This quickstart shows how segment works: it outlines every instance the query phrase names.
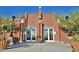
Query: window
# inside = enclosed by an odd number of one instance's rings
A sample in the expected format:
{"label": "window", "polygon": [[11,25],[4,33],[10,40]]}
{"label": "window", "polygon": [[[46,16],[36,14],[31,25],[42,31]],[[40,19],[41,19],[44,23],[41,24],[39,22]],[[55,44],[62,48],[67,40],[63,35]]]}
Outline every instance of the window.
{"label": "window", "polygon": [[50,40],[53,40],[53,30],[51,29],[49,29],[49,32]]}
{"label": "window", "polygon": [[51,29],[47,28],[49,29],[44,29],[44,39],[47,40],[53,40],[53,29]]}
{"label": "window", "polygon": [[31,34],[32,32],[32,40],[35,40],[35,29],[32,29]]}
{"label": "window", "polygon": [[44,29],[44,39],[47,40],[48,40],[48,29]]}
{"label": "window", "polygon": [[30,40],[31,39],[30,35],[31,37],[31,30],[29,28],[27,31],[27,40]]}
{"label": "window", "polygon": [[35,40],[35,29],[31,28],[27,30],[27,40]]}

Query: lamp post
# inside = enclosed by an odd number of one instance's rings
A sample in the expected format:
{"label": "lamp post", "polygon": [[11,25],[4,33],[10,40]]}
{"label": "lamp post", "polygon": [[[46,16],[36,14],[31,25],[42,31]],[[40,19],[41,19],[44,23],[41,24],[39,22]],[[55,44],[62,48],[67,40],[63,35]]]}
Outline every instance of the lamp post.
{"label": "lamp post", "polygon": [[[71,41],[73,37],[72,36],[72,31],[70,30],[68,30],[68,40],[69,38],[67,45],[70,45],[70,41]],[[69,16],[67,16],[64,18],[68,21],[69,20]]]}
{"label": "lamp post", "polygon": [[13,40],[13,35],[14,25],[14,21],[16,17],[14,16],[12,16],[11,27],[11,34],[10,35],[12,38]]}
{"label": "lamp post", "polygon": [[[68,30],[68,36],[71,36],[72,34],[71,30]],[[64,18],[68,21],[69,20],[69,16],[67,16]]]}
{"label": "lamp post", "polygon": [[69,16],[65,16],[65,18],[68,22],[69,19]]}

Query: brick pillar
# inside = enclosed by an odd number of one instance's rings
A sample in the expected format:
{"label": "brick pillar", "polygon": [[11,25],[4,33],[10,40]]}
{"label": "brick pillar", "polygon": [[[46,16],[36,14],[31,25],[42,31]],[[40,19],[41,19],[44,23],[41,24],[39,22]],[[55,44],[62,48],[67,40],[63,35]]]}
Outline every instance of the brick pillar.
{"label": "brick pillar", "polygon": [[36,40],[40,43],[44,42],[43,41],[43,32],[44,24],[43,23],[39,23],[38,28],[38,40]]}
{"label": "brick pillar", "polygon": [[21,25],[20,23],[19,34],[19,42],[21,42]]}
{"label": "brick pillar", "polygon": [[21,23],[20,26],[20,44],[23,40],[23,33]]}

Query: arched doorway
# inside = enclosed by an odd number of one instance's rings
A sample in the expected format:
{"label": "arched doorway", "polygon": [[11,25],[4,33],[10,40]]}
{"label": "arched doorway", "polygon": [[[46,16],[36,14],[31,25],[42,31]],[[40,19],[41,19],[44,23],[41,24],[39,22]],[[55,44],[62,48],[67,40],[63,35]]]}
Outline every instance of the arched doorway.
{"label": "arched doorway", "polygon": [[26,33],[25,38],[26,42],[36,42],[36,32],[35,28],[30,28],[28,29],[27,29],[25,33]]}

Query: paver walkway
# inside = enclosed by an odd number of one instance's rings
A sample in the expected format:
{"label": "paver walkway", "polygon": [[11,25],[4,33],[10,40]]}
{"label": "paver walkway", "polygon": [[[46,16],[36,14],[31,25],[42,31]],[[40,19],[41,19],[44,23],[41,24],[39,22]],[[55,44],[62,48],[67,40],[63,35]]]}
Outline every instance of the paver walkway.
{"label": "paver walkway", "polygon": [[17,44],[14,46],[12,46],[5,50],[2,51],[4,52],[72,52],[73,49],[69,46],[59,43],[55,42],[51,42],[53,43],[27,43]]}

